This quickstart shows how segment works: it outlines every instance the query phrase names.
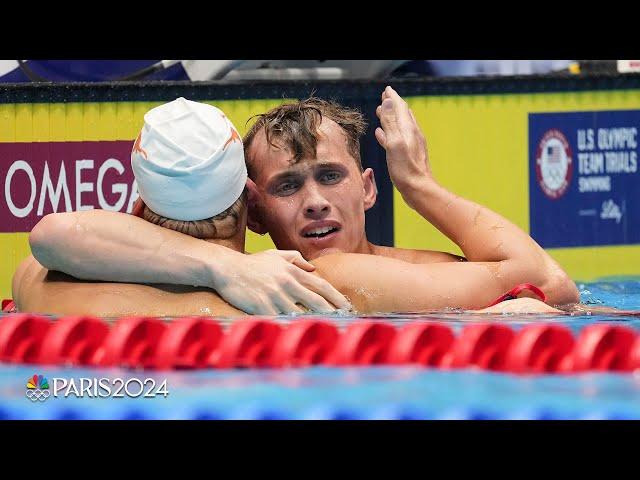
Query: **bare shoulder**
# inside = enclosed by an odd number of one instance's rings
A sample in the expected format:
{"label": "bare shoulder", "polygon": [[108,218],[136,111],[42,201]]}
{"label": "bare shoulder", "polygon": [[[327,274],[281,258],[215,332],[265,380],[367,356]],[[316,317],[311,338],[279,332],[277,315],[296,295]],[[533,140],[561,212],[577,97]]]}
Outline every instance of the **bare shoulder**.
{"label": "bare shoulder", "polygon": [[16,294],[16,289],[19,289],[20,284],[23,280],[27,274],[29,270],[34,268],[34,263],[38,263],[32,255],[30,255],[20,263],[16,269],[13,276],[12,281],[13,286],[13,290],[14,297]]}
{"label": "bare shoulder", "polygon": [[[391,281],[390,277],[394,277],[411,274],[415,265],[398,258],[377,255],[353,253],[333,253],[317,258],[310,262],[316,266],[315,273],[329,282],[343,294],[351,293],[355,290],[360,290],[364,287],[371,289],[382,288]],[[379,275],[384,271],[387,275]]]}
{"label": "bare shoulder", "polygon": [[100,317],[115,317],[131,315],[164,316],[217,315],[233,317],[245,314],[222,300],[214,291],[199,287],[191,287],[171,285],[153,285],[87,281],[79,280],[60,272],[50,271],[44,267],[31,255],[19,265],[14,275],[12,285],[12,294],[19,311],[48,314],[65,315],[88,315]]}
{"label": "bare shoulder", "polygon": [[105,317],[140,315],[162,317],[201,316],[217,315],[226,316],[236,316],[244,313],[232,307],[223,300],[214,292],[205,288],[157,284],[153,285],[117,283],[93,283],[79,282],[68,288],[75,292],[73,305],[67,306],[67,314],[77,314],[81,313]]}
{"label": "bare shoulder", "polygon": [[400,258],[388,255],[378,255],[355,253],[333,253],[316,258],[310,262],[315,265],[318,272],[323,271],[328,271],[350,267],[351,268],[367,268],[377,266],[398,265],[412,263]]}
{"label": "bare shoulder", "polygon": [[368,254],[346,253],[333,253],[316,258],[310,262],[316,267],[315,273],[329,282],[337,289],[343,293],[346,286],[356,284],[362,275],[367,275],[367,272],[381,262],[387,262],[392,259],[373,256]]}
{"label": "bare shoulder", "polygon": [[14,273],[12,280],[12,296],[18,307],[24,299],[24,293],[29,290],[33,285],[35,283],[43,280],[46,275],[47,271],[32,255],[30,255],[20,263]]}
{"label": "bare shoulder", "polygon": [[464,257],[446,252],[429,250],[411,249],[407,249],[392,247],[374,245],[374,254],[376,255],[398,259],[409,263],[420,264],[455,262],[465,261]]}

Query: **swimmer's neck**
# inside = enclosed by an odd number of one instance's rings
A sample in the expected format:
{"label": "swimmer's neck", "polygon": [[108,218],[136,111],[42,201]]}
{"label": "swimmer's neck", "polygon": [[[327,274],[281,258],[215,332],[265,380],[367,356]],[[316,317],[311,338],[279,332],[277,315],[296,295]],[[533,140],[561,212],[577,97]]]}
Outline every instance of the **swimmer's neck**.
{"label": "swimmer's neck", "polygon": [[374,244],[365,239],[365,240],[359,249],[355,253],[359,253],[373,255],[384,255],[385,248]]}
{"label": "swimmer's neck", "polygon": [[206,242],[226,247],[230,249],[238,252],[245,253],[244,242],[245,244],[244,234],[242,238],[238,238],[218,239],[204,239]]}
{"label": "swimmer's neck", "polygon": [[356,247],[350,252],[343,252],[346,253],[353,253],[374,255],[379,254],[380,247],[370,242],[366,237],[366,235],[364,235]]}
{"label": "swimmer's neck", "polygon": [[[245,238],[244,235],[241,237],[234,237],[226,239],[204,239],[206,242],[226,247],[237,252],[247,253],[245,249]],[[374,255],[381,255],[385,248],[374,244],[368,241],[365,237],[356,247],[353,251],[341,253],[356,253]],[[336,253],[335,251],[330,253]]]}
{"label": "swimmer's neck", "polygon": [[313,254],[308,257],[307,260],[313,260],[327,255],[338,254],[356,254],[379,255],[384,255],[388,256],[385,249],[389,249],[389,247],[381,247],[369,242],[365,238],[365,240],[352,249],[346,249],[342,247],[331,247],[321,250],[313,252]]}

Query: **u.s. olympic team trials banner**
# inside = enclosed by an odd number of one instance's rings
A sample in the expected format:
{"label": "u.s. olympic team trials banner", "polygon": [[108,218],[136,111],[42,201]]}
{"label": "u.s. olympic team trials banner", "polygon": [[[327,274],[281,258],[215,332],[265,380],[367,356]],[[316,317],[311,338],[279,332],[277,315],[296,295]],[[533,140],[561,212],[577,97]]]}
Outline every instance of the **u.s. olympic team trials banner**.
{"label": "u.s. olympic team trials banner", "polygon": [[529,172],[530,234],[543,247],[562,247],[634,244],[640,243],[640,174],[638,170],[638,130],[640,126],[640,111],[636,110],[529,114]]}
{"label": "u.s. olympic team trials banner", "polygon": [[82,141],[68,142],[0,143],[0,177],[4,182],[0,204],[0,232],[28,232],[47,213],[77,211],[98,208],[115,211],[130,212],[138,194],[130,163],[131,141]]}

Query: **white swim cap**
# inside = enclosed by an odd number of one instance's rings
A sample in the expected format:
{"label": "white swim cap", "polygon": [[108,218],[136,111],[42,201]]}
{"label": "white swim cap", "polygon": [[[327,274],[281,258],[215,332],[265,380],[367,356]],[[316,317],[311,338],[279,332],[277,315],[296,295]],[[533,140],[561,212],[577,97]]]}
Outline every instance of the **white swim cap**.
{"label": "white swim cap", "polygon": [[159,215],[176,220],[190,221],[210,218],[229,208],[240,196],[246,184],[247,174],[242,141],[237,131],[220,109],[207,104],[190,101],[181,97],[175,100],[152,109],[144,115],[144,126],[134,144],[131,156],[131,165],[138,184],[139,195],[148,207]]}

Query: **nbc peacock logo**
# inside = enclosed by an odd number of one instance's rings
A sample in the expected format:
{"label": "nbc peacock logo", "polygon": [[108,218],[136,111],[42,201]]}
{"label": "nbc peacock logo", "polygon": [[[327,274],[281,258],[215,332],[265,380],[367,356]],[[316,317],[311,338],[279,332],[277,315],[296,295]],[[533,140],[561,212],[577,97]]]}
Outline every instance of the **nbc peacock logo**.
{"label": "nbc peacock logo", "polygon": [[50,396],[49,387],[50,389],[47,379],[42,375],[33,374],[35,375],[27,381],[27,386],[26,395],[31,401],[35,402],[39,401],[43,402]]}

